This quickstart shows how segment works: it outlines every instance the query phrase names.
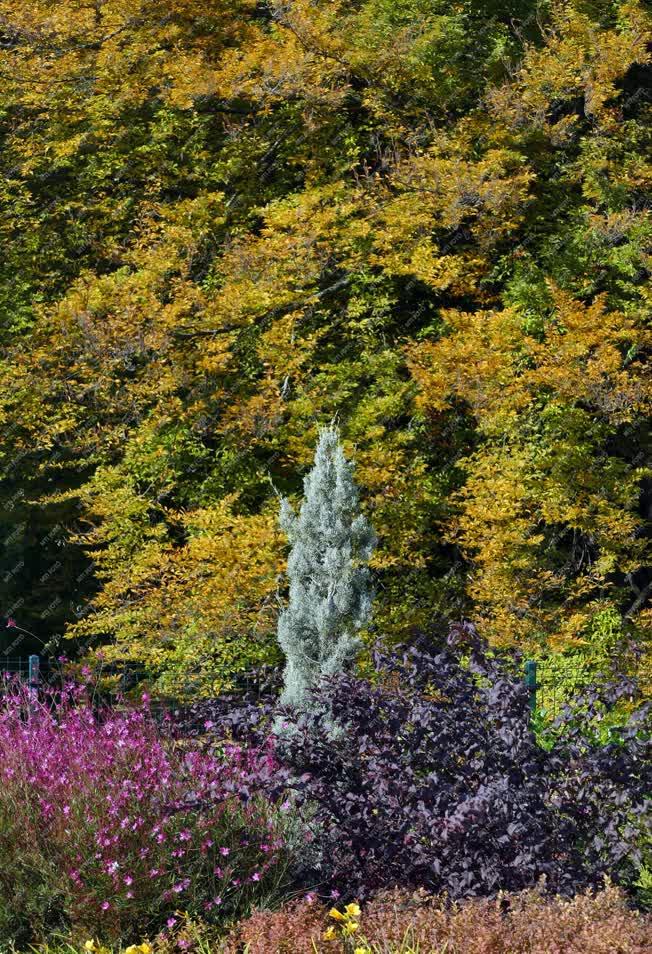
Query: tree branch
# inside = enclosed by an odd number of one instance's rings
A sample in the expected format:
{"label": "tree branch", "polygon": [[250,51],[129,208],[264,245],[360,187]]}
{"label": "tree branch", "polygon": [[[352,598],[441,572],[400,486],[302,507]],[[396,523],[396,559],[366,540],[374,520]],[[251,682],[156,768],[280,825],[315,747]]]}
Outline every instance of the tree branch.
{"label": "tree branch", "polygon": [[625,618],[631,617],[645,602],[649,593],[652,592],[652,580],[650,580],[646,586],[641,590],[639,591],[638,595],[629,609],[625,614]]}
{"label": "tree branch", "polygon": [[[262,314],[259,320],[263,321],[281,316],[294,310],[316,302],[349,284],[352,280],[352,275],[347,275],[330,286],[305,298],[296,300],[273,308]],[[173,337],[183,339],[190,339],[202,337],[212,337],[251,327],[250,325],[236,324],[231,324],[216,328],[199,328],[179,329],[172,332]]]}

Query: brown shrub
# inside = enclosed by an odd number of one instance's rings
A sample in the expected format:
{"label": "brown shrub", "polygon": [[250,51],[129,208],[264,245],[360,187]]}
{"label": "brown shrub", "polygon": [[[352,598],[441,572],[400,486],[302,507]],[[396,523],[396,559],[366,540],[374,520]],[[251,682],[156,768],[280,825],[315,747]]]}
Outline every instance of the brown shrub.
{"label": "brown shrub", "polygon": [[278,911],[259,911],[239,923],[230,935],[225,948],[225,954],[242,954],[246,949],[248,954],[314,954],[316,946],[318,952],[331,952],[341,954],[343,947],[338,943],[321,941],[322,936],[328,924],[328,910],[319,903],[302,900],[288,904]]}
{"label": "brown shrub", "polygon": [[[652,954],[652,918],[630,910],[621,891],[611,885],[596,894],[577,895],[573,900],[546,897],[537,889],[515,894],[503,894],[494,899],[470,900],[450,907],[443,898],[433,897],[422,891],[412,892],[397,889],[380,894],[364,908],[360,921],[363,935],[378,954],[395,954],[407,937],[421,954],[508,954]],[[242,954],[249,943],[248,954],[315,954],[342,954],[344,948],[340,941],[324,942],[323,931],[334,922],[328,918],[328,910],[316,902],[301,901],[291,904],[276,912],[258,912],[239,924],[227,942],[226,954]]]}
{"label": "brown shrub", "polygon": [[608,886],[596,895],[578,895],[572,900],[546,898],[537,889],[492,899],[472,900],[448,908],[442,899],[397,890],[378,897],[366,907],[362,917],[362,926],[366,938],[380,950],[389,954],[394,947],[399,948],[408,930],[412,941],[422,954],[437,954],[445,947],[446,954],[652,954],[652,918],[629,910],[621,892],[613,886]]}

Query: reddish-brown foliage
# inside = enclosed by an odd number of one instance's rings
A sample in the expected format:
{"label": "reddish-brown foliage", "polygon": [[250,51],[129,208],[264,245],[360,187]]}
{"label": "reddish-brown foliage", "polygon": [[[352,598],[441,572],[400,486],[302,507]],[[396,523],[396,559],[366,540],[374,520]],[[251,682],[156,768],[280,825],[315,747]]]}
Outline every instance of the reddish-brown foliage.
{"label": "reddish-brown foliage", "polygon": [[502,896],[492,900],[471,900],[447,910],[442,901],[417,894],[410,896],[400,891],[389,892],[368,906],[363,916],[362,925],[367,939],[390,951],[394,945],[399,947],[409,929],[412,944],[423,954],[440,950],[445,946],[446,954],[590,954],[649,954],[652,950],[652,919],[630,910],[620,890],[610,886],[596,895],[578,895],[572,900],[558,898],[546,900],[538,890]]}
{"label": "reddish-brown foliage", "polygon": [[[390,954],[401,948],[406,939],[418,954],[477,954],[650,954],[652,950],[652,918],[629,909],[621,892],[612,885],[597,894],[578,895],[573,900],[545,898],[539,890],[501,895],[494,899],[473,900],[449,907],[444,899],[430,897],[424,892],[409,893],[397,889],[380,895],[364,908],[360,921],[364,937],[374,951]],[[229,940],[228,954],[309,954],[342,953],[344,948],[339,940],[328,942],[322,940],[323,931],[333,922],[324,906],[304,901],[287,906],[279,912],[258,912],[237,926]]]}
{"label": "reddish-brown foliage", "polygon": [[342,951],[337,943],[320,941],[327,926],[328,918],[327,909],[319,903],[304,900],[290,903],[280,910],[275,912],[263,911],[256,912],[246,920],[237,925],[227,943],[224,954],[241,954],[246,950],[248,954],[314,954],[315,949],[334,952]]}

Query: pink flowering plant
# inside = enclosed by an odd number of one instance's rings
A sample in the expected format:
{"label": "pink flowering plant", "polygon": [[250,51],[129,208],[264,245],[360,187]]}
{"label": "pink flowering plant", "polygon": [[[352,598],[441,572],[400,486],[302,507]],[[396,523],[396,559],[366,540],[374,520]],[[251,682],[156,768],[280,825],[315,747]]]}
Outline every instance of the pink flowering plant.
{"label": "pink flowering plant", "polygon": [[6,683],[0,704],[0,927],[8,936],[39,937],[65,926],[80,935],[129,938],[157,929],[179,909],[212,920],[232,917],[248,909],[254,899],[273,898],[283,882],[288,852],[281,815],[249,789],[249,780],[275,772],[275,758],[270,750],[245,751],[233,744],[217,752],[171,739],[160,732],[146,705],[96,713],[83,688],[69,687],[35,702],[23,686]]}

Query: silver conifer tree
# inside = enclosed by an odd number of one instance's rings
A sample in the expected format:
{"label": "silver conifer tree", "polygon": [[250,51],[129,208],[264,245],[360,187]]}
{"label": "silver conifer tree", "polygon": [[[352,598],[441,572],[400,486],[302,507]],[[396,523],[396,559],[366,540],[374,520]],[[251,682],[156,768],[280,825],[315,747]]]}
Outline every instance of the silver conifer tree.
{"label": "silver conifer tree", "polygon": [[354,481],[352,465],[346,459],[335,426],[321,428],[313,469],[304,479],[304,497],[298,516],[285,498],[281,505],[280,523],[292,545],[287,568],[289,580],[289,601],[278,622],[278,641],[286,657],[282,703],[301,710],[307,692],[322,676],[336,674],[357,656],[362,644],[357,632],[370,619],[372,600],[370,573],[367,564],[376,542],[375,532],[360,511],[358,491]]}

